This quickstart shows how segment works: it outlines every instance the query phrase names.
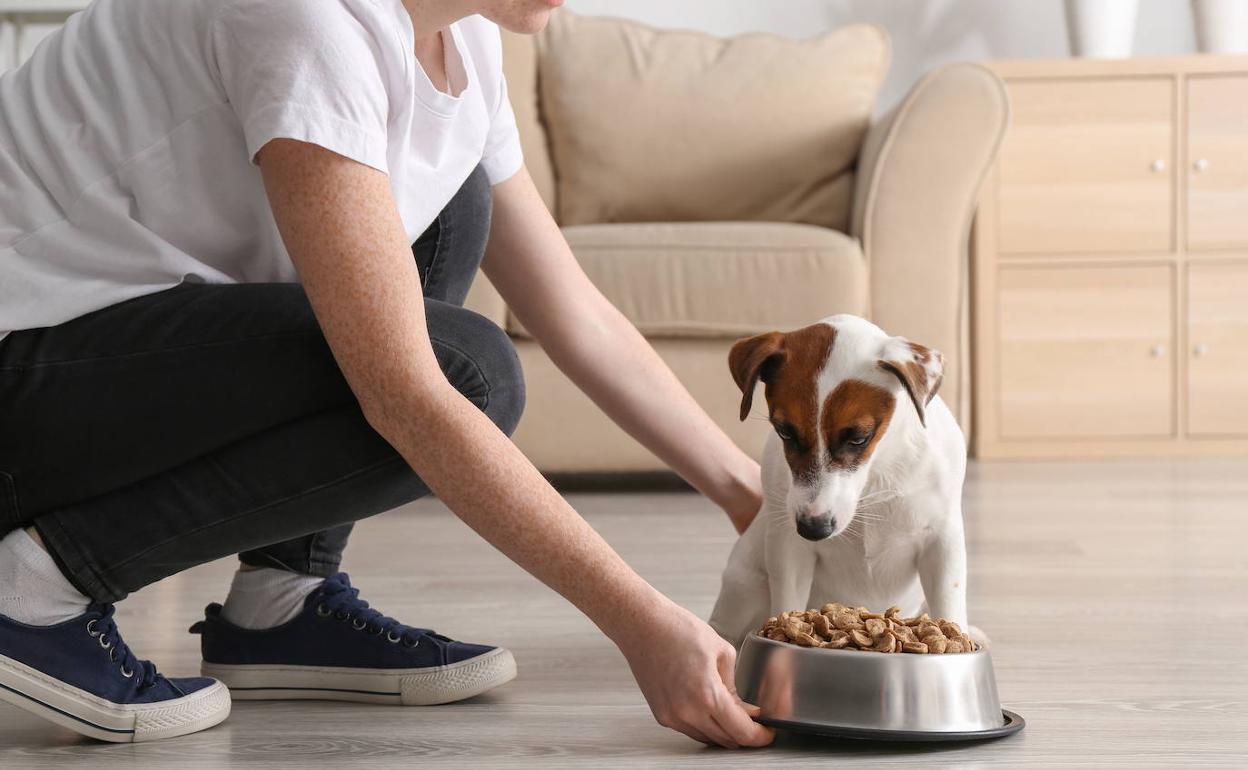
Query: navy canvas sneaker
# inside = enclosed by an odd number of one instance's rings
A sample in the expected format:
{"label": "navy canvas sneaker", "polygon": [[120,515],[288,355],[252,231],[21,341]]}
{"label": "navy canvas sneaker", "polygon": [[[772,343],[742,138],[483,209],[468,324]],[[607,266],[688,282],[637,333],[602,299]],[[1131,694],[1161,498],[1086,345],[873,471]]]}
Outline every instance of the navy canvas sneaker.
{"label": "navy canvas sneaker", "polygon": [[207,606],[205,619],[189,629],[201,635],[202,673],[227,683],[234,699],[322,699],[408,705],[431,705],[461,700],[500,686],[516,677],[516,664],[510,652],[504,648],[457,642],[429,630],[406,626],[372,608],[359,595],[344,572],[329,577],[306,598],[302,611],[288,622],[270,629],[248,630],[223,620],[218,603]]}
{"label": "navy canvas sneaker", "polygon": [[50,626],[31,626],[0,615],[0,699],[92,738],[114,742],[137,742],[177,736],[202,730],[222,722],[230,713],[231,699],[224,684],[209,678],[168,679],[158,673],[150,661],[138,660],[121,638],[113,618],[114,605],[92,605],[82,616]]}

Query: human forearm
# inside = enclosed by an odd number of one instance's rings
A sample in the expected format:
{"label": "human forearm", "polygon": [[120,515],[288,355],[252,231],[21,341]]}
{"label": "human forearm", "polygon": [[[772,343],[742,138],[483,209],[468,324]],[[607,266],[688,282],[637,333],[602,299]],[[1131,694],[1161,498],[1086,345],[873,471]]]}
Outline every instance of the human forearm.
{"label": "human forearm", "polygon": [[614,640],[628,660],[658,720],[697,739],[727,745],[760,745],[770,740],[769,731],[749,721],[748,712],[728,689],[734,652],[702,622],[652,589],[558,496],[490,420],[454,388],[443,375],[429,339],[420,284],[386,175],[312,145],[292,140],[274,140],[257,154],[274,216],[328,344],[368,420],[462,519],[512,559],[571,600]]}
{"label": "human forearm", "polygon": [[541,339],[543,348],[560,369],[604,411],[608,416],[693,486],[725,510],[741,531],[761,506],[759,465],[739,448],[708,415],[638,330],[595,290],[585,303],[583,323],[568,322],[573,316],[563,305],[558,313],[562,320]]}
{"label": "human forearm", "polygon": [[[449,385],[413,397],[413,403],[392,413],[410,415],[408,419],[394,419],[391,424],[374,424],[448,507],[483,538],[531,574],[569,600],[617,643],[622,633],[667,601],[637,575],[549,484],[496,426]],[[418,412],[421,419],[409,419]]]}
{"label": "human forearm", "polygon": [[740,531],[757,511],[761,500],[758,465],[733,443],[696,402],[636,328],[605,299],[580,268],[559,229],[540,200],[525,172],[495,188],[495,203],[485,269],[511,309],[559,367],[617,423],[694,486],[724,508]]}

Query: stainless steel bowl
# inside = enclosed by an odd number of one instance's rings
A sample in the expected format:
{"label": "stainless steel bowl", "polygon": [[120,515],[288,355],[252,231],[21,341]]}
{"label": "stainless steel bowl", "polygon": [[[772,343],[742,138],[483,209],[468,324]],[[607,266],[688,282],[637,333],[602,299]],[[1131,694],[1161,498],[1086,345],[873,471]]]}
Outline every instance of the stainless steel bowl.
{"label": "stainless steel bowl", "polygon": [[1004,736],[1023,728],[1024,721],[1016,714],[1002,710],[989,651],[939,655],[884,653],[800,647],[751,634],[739,649],[735,683],[742,699],[761,708],[760,722],[775,726],[836,736],[893,740],[969,740]]}

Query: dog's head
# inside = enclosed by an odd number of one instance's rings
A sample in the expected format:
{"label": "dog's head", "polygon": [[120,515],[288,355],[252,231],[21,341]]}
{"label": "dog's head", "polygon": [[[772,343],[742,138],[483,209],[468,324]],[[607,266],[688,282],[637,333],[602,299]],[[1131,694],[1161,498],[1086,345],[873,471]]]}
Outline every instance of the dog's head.
{"label": "dog's head", "polygon": [[789,333],[772,332],[737,341],[729,355],[730,370],[742,393],[740,419],[748,417],[756,384],[763,381],[770,421],[780,440],[793,479],[786,503],[800,534],[808,540],[820,540],[842,533],[853,521],[875,454],[891,425],[914,419],[919,430],[925,426],[925,411],[942,379],[943,355],[899,337],[891,337],[862,318],[840,315]]}

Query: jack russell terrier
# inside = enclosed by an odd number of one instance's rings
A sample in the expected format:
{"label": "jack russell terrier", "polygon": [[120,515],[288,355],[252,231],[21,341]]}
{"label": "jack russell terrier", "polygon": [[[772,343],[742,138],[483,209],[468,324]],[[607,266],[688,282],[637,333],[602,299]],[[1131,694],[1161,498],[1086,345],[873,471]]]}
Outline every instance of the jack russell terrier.
{"label": "jack russell terrier", "polygon": [[[762,380],[772,427],[762,462],[763,508],[731,552],[710,625],[735,646],[773,615],[835,602],[879,611],[896,604],[904,617],[926,612],[967,628],[966,561],[961,503],[966,454],[964,437],[953,415],[936,393],[942,378],[943,355],[899,337],[891,337],[870,322],[854,316],[837,315],[790,333],[771,332],[738,341],[731,350],[728,363],[742,394],[740,419],[749,416],[756,383]],[[971,634],[982,644],[984,635],[975,628]]]}

